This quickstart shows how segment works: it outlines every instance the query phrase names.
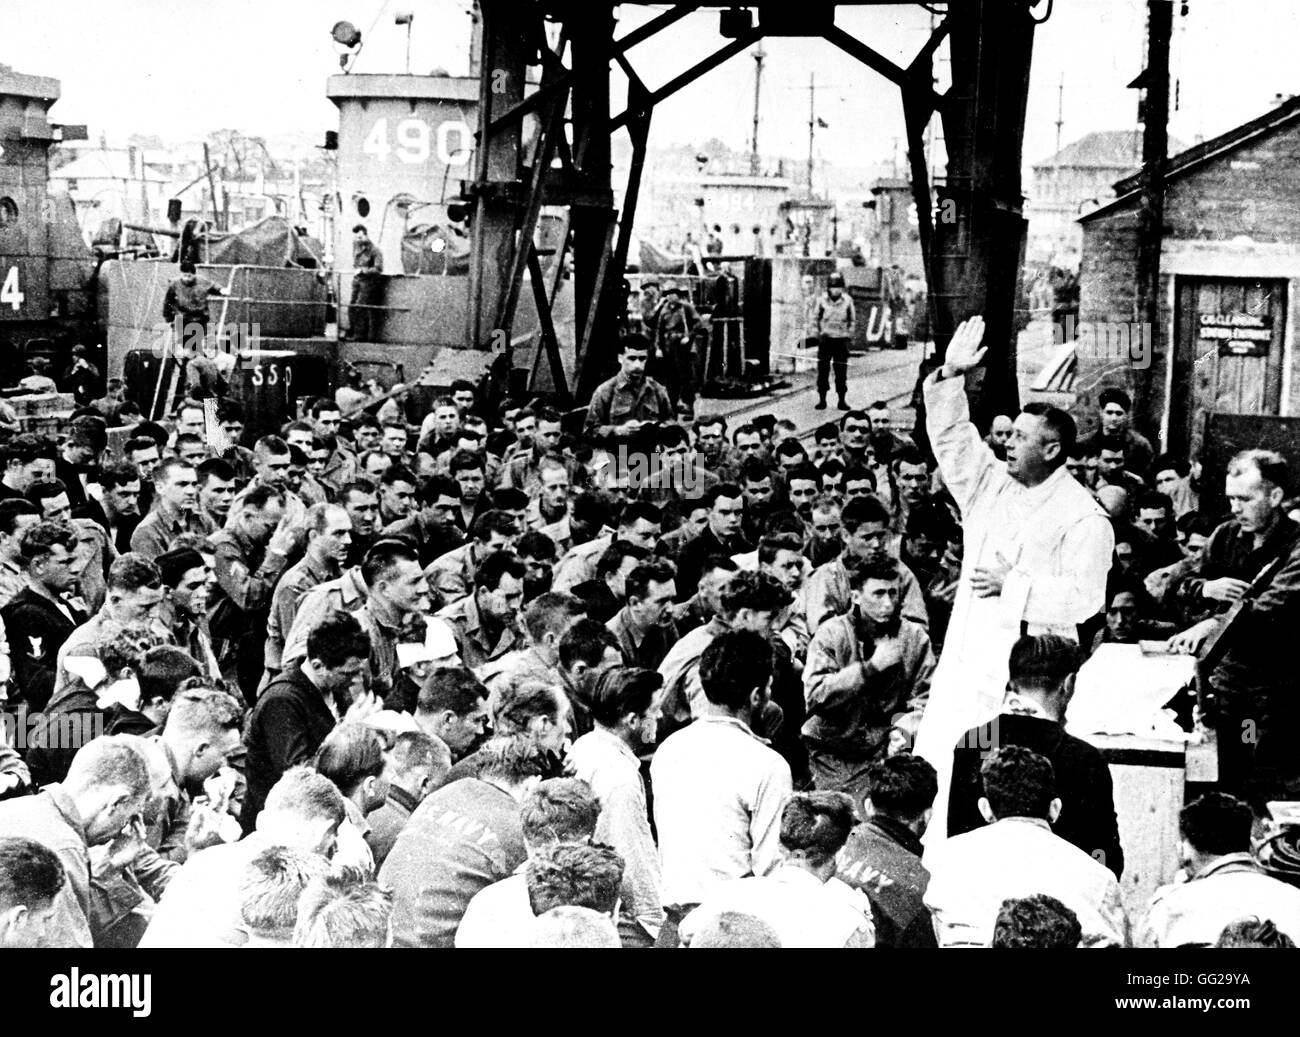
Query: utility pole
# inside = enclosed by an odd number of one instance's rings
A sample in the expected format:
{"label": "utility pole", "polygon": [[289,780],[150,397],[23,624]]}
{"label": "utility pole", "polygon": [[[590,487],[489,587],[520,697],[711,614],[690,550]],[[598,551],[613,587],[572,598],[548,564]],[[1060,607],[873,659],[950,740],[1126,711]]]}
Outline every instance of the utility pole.
{"label": "utility pole", "polygon": [[213,216],[213,223],[217,225],[219,229],[225,229],[220,222],[218,204],[218,199],[209,146],[206,140],[203,144],[203,159],[209,186]]}
{"label": "utility pole", "polygon": [[154,216],[150,209],[150,203],[147,179],[147,168],[145,160],[145,153],[143,147],[138,152],[141,204],[142,215],[146,224],[153,222]]}
{"label": "utility pole", "polygon": [[469,64],[468,77],[477,78],[480,74],[482,43],[482,15],[479,0],[473,0],[470,11],[471,25],[471,35],[469,47]]}
{"label": "utility pole", "polygon": [[815,122],[815,73],[810,73],[809,96],[809,103],[807,177],[807,187],[809,198],[813,196],[814,144]]}
{"label": "utility pole", "polygon": [[756,51],[752,55],[755,62],[753,114],[753,126],[751,142],[750,167],[750,176],[760,176],[759,132],[760,110],[760,88],[764,61],[766,53],[760,40]]}
{"label": "utility pole", "polygon": [[[925,152],[929,163],[928,180],[932,190],[936,180],[936,160],[934,143],[935,131],[935,120],[932,116],[927,123],[926,133]],[[937,20],[934,8],[929,8],[929,36],[933,36],[936,29]],[[931,85],[937,89],[939,79],[935,78],[932,64],[930,72]]]}
{"label": "utility pole", "polygon": [[[1173,12],[1173,0],[1148,0],[1147,64],[1139,79],[1142,86],[1143,158],[1138,214],[1138,248],[1136,277],[1137,319],[1150,328],[1153,353],[1161,350],[1159,315],[1160,260],[1163,238],[1165,182],[1170,96],[1170,58]],[[1132,369],[1135,411],[1148,430],[1152,427],[1152,381],[1147,370]]]}
{"label": "utility pole", "polygon": [[1056,146],[1055,150],[1058,154],[1061,149],[1062,132],[1063,122],[1063,107],[1064,75],[1062,74],[1058,88],[1058,117],[1056,121]]}

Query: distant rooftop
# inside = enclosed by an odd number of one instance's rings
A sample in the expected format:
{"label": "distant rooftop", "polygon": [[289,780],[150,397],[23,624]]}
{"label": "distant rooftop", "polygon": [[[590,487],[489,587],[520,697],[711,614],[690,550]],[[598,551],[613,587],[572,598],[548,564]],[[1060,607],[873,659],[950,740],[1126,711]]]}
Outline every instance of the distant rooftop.
{"label": "distant rooftop", "polygon": [[[1034,169],[1063,167],[1110,168],[1120,171],[1129,171],[1141,165],[1142,137],[1140,129],[1113,131],[1094,131],[1067,145],[1054,155],[1033,164]],[[1170,152],[1181,150],[1182,145],[1176,145],[1171,141]]]}
{"label": "distant rooftop", "polygon": [[[84,179],[105,179],[126,181],[137,180],[131,169],[130,156],[125,151],[88,151],[50,174],[50,178],[57,180]],[[144,180],[166,184],[170,177],[146,163],[144,171]]]}
{"label": "distant rooftop", "polygon": [[[1300,119],[1300,97],[1293,97],[1254,118],[1215,137],[1187,148],[1171,140],[1165,172],[1166,183],[1170,183],[1187,175],[1211,161],[1223,157],[1248,144],[1286,129]],[[1080,218],[1079,222],[1084,222],[1109,213],[1134,201],[1139,192],[1140,182],[1135,172],[1118,180],[1115,184],[1116,198]]]}
{"label": "distant rooftop", "polygon": [[1034,164],[1034,169],[1049,169],[1055,166],[1085,166],[1090,169],[1100,168],[1125,170],[1138,168],[1141,163],[1141,130],[1096,130],[1095,133],[1085,135],[1064,147],[1054,155]]}

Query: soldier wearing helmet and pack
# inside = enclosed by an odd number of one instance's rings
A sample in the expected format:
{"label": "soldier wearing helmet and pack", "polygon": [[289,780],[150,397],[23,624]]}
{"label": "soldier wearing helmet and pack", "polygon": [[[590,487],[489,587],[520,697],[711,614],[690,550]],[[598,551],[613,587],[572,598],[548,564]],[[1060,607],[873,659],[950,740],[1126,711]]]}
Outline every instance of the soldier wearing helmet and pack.
{"label": "soldier wearing helmet and pack", "polygon": [[692,336],[699,323],[699,319],[691,303],[683,297],[682,286],[670,280],[663,285],[663,299],[654,320],[652,337],[659,359],[656,369],[674,405],[687,414],[692,414],[695,396]]}

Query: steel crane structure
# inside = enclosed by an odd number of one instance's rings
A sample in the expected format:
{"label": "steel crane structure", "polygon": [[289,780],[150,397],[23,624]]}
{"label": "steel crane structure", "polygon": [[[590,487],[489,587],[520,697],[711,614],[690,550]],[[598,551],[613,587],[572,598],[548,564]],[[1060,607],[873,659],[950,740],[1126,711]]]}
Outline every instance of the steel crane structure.
{"label": "steel crane structure", "polygon": [[[971,314],[984,314],[990,351],[982,377],[971,385],[972,414],[982,428],[994,414],[1017,412],[1014,310],[1025,240],[1021,172],[1022,142],[1034,28],[1048,17],[1053,0],[957,0],[924,6],[937,16],[934,31],[907,66],[898,65],[835,23],[836,7],[902,5],[901,0],[866,0],[859,4],[806,0],[748,0],[732,3],[677,3],[625,35],[616,35],[615,4],[601,0],[480,0],[478,141],[472,178],[464,186],[472,223],[468,342],[481,349],[509,335],[521,292],[528,281],[541,317],[542,341],[559,396],[581,402],[615,367],[615,329],[651,121],[657,105],[766,37],[818,37],[851,55],[894,87],[901,102],[935,337],[940,355],[957,323]],[[654,89],[647,87],[628,56],[631,49],[697,11],[717,11],[720,45],[713,53]],[[576,321],[575,385],[565,384],[550,309],[552,295],[533,239],[542,206],[564,207],[568,216],[549,279],[559,276],[566,250],[571,250]],[[624,128],[631,137],[633,156],[621,212],[615,210],[611,178],[611,135]],[[946,175],[931,185],[925,133],[936,111],[941,119],[947,154]],[[933,57],[948,42],[952,84],[940,94],[935,88]],[[611,112],[610,71],[616,64],[628,80],[626,109]],[[538,88],[526,91],[526,71],[540,66]],[[537,130],[525,148],[524,118],[536,118]]]}

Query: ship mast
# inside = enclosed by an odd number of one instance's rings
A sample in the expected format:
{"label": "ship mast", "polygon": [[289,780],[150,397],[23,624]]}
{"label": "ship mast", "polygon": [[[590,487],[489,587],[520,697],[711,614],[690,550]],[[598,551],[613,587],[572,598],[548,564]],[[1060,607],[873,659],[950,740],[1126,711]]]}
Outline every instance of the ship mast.
{"label": "ship mast", "polygon": [[1063,107],[1064,75],[1062,74],[1058,88],[1058,117],[1055,123],[1056,127],[1056,153],[1060,153],[1063,122]]}
{"label": "ship mast", "polygon": [[750,176],[760,176],[759,136],[760,106],[760,90],[764,59],[766,55],[760,40],[757,50],[752,54],[755,63],[753,111],[753,124],[751,143],[750,166]]}
{"label": "ship mast", "polygon": [[810,100],[808,130],[807,187],[810,199],[813,193],[814,159],[815,96],[815,73],[810,73],[809,96]]}

